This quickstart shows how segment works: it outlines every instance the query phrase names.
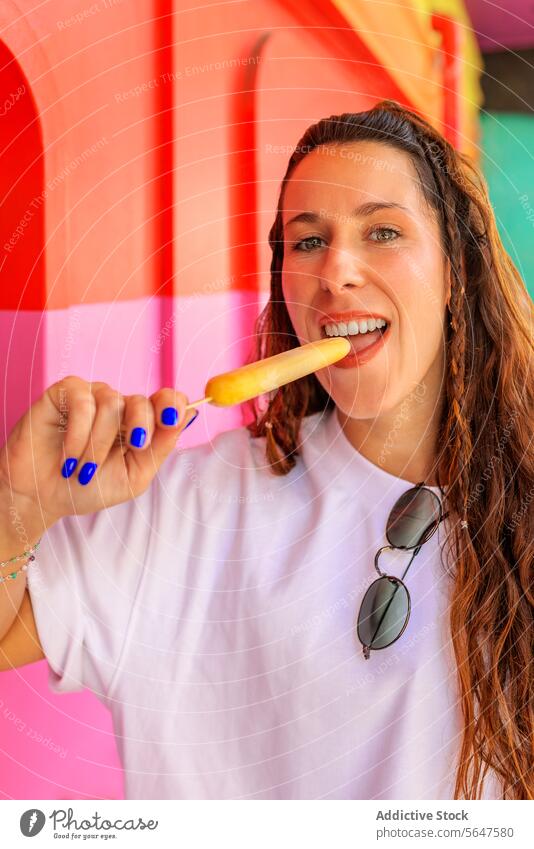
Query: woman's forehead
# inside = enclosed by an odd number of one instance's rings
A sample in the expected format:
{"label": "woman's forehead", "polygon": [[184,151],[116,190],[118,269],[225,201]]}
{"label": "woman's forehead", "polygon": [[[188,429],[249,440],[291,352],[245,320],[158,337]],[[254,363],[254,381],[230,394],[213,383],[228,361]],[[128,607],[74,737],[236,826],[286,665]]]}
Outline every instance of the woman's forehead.
{"label": "woman's forehead", "polygon": [[360,142],[351,144],[321,146],[308,153],[296,166],[285,186],[283,208],[284,224],[298,211],[317,211],[318,207],[331,204],[355,207],[368,202],[396,203],[403,206],[414,215],[420,214],[422,210],[419,178],[410,157],[401,151],[384,144],[372,142]]}

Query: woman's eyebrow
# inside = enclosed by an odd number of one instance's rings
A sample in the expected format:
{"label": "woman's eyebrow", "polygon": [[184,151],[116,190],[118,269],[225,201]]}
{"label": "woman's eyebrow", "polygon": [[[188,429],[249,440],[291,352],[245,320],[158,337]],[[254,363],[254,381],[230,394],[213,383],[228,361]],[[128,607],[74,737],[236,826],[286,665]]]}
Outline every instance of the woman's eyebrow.
{"label": "woman's eyebrow", "polygon": [[[408,213],[411,211],[401,204],[394,202],[366,202],[353,209],[351,217],[359,217],[368,216],[379,210],[386,209],[399,209]],[[321,214],[311,211],[306,211],[293,216],[284,226],[284,230],[291,224],[299,222],[313,224],[317,223],[326,218],[336,218],[337,216],[333,214],[329,215]]]}

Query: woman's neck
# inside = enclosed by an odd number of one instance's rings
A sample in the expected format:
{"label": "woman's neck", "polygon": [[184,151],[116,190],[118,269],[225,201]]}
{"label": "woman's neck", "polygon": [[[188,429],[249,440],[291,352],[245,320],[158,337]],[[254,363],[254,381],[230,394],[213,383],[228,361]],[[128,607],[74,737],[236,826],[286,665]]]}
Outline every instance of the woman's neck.
{"label": "woman's neck", "polygon": [[431,486],[437,486],[437,462],[440,454],[437,443],[441,410],[435,399],[429,399],[420,389],[414,391],[394,409],[374,419],[358,419],[348,417],[338,408],[334,411],[347,439],[359,453],[375,465],[392,475],[416,484],[422,481]]}

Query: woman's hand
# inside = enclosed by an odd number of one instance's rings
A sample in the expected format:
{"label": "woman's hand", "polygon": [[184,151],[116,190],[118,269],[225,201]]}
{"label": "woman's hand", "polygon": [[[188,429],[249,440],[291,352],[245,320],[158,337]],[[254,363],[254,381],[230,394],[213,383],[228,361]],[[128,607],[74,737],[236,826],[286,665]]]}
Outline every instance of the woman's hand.
{"label": "woman's hand", "polygon": [[[175,446],[179,435],[196,414],[194,410],[184,411],[188,401],[184,394],[169,388],[160,389],[148,398],[141,395],[124,396],[104,382],[88,382],[76,376],[68,376],[49,387],[16,424],[0,452],[0,488],[3,503],[10,498],[20,514],[31,522],[32,510],[47,527],[65,515],[91,513],[136,497],[147,489],[165,459]],[[172,424],[174,407],[177,415],[176,423]],[[170,424],[163,423],[162,415],[165,409],[165,418]]]}

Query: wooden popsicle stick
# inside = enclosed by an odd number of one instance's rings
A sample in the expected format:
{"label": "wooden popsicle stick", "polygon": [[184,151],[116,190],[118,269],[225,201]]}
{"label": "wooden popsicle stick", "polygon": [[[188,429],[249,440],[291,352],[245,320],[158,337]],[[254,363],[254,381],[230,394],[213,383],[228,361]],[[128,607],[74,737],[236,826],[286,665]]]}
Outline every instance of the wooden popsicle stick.
{"label": "wooden popsicle stick", "polygon": [[185,411],[195,408],[202,404],[210,402],[213,399],[209,396],[205,397],[205,398],[192,402],[185,406]]}

